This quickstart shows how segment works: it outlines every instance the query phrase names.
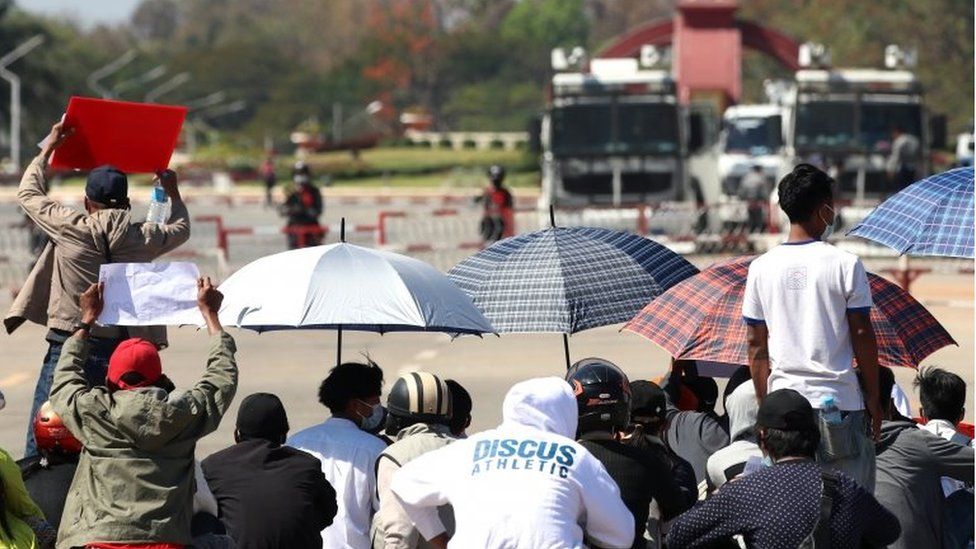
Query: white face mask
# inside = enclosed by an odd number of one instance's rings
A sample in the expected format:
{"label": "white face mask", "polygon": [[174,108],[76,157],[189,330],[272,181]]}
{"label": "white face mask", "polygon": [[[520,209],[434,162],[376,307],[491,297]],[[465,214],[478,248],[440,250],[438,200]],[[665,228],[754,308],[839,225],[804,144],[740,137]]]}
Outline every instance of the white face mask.
{"label": "white face mask", "polygon": [[836,221],[836,214],[833,208],[827,205],[831,212],[831,220],[829,223],[823,219],[822,214],[819,214],[822,220],[826,226],[821,238],[822,241],[826,241],[834,234]]}
{"label": "white face mask", "polygon": [[359,402],[371,407],[371,412],[369,416],[362,416],[363,418],[360,424],[361,431],[374,431],[380,426],[385,416],[384,410],[383,406],[379,403],[372,405],[360,399]]}

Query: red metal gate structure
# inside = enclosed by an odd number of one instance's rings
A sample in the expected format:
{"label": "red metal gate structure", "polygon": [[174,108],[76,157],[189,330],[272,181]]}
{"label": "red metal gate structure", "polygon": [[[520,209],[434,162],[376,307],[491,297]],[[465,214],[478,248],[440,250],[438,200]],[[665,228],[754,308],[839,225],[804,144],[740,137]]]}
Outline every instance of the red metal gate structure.
{"label": "red metal gate structure", "polygon": [[778,31],[753,22],[739,20],[734,17],[739,5],[737,0],[679,0],[674,19],[650,21],[621,36],[597,54],[597,58],[637,57],[643,45],[672,46],[672,61],[682,103],[689,103],[696,99],[717,98],[722,108],[739,101],[741,93],[741,63],[743,47],[759,51],[771,57],[791,71],[799,69],[798,58],[799,42]]}

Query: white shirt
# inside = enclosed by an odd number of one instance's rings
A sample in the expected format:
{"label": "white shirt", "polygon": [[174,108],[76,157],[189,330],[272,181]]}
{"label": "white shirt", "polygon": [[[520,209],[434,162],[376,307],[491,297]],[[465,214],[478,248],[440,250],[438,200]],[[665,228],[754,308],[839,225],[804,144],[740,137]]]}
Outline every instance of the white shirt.
{"label": "white shirt", "polygon": [[522,381],[510,390],[503,405],[504,422],[498,428],[477,434],[421,456],[404,465],[394,476],[391,488],[424,538],[436,534],[439,525],[425,524],[423,510],[450,503],[453,507],[457,530],[448,545],[452,548],[506,548],[520,547],[574,549],[583,547],[584,533],[602,548],[631,548],[635,532],[633,517],[622,502],[617,485],[595,457],[569,437],[575,434],[577,419],[577,404],[568,383],[559,377]]}
{"label": "white shirt", "polygon": [[854,311],[868,313],[872,304],[871,291],[863,264],[856,256],[819,241],[781,244],[754,260],[750,266],[744,295],[742,313],[747,323],[766,323],[769,334],[768,342],[770,366],[769,391],[787,388],[793,389],[804,395],[814,408],[820,408],[823,397],[833,395],[839,409],[851,411],[865,408],[853,363],[854,358],[847,313]]}
{"label": "white shirt", "polygon": [[355,423],[346,419],[332,417],[321,424],[301,431],[288,439],[287,444],[312,454],[320,460],[324,476],[336,491],[338,509],[332,525],[322,531],[323,548],[340,548],[367,549],[371,548],[370,529],[376,484],[374,467],[379,454],[386,448],[386,444],[378,438],[359,429]]}

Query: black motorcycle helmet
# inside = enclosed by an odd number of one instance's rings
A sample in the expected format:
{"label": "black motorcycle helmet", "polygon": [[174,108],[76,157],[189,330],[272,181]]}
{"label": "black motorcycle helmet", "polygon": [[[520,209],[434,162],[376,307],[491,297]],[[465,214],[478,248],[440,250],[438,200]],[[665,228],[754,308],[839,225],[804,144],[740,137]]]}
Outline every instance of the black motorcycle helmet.
{"label": "black motorcycle helmet", "polygon": [[496,184],[496,185],[501,186],[504,181],[506,174],[505,168],[500,165],[495,164],[490,166],[487,173],[489,180]]}
{"label": "black motorcycle helmet", "polygon": [[599,358],[586,358],[575,363],[567,372],[566,379],[571,385],[577,400],[579,417],[578,434],[582,435],[589,432],[600,431],[613,433],[625,430],[630,422],[631,393],[629,380],[624,372],[612,362]]}
{"label": "black motorcycle helmet", "polygon": [[292,173],[293,181],[298,184],[307,183],[311,183],[311,172],[308,164],[303,161],[299,160],[294,165]]}

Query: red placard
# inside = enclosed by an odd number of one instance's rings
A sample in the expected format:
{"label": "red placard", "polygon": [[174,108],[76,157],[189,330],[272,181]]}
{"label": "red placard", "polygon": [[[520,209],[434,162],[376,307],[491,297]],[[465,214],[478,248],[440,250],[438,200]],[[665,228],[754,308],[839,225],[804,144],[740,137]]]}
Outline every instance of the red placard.
{"label": "red placard", "polygon": [[55,168],[90,169],[109,163],[126,173],[151,173],[166,169],[177,142],[187,111],[186,107],[98,99],[74,96],[70,98],[64,121],[65,126],[74,129],[74,134],[55,150],[50,164]]}

